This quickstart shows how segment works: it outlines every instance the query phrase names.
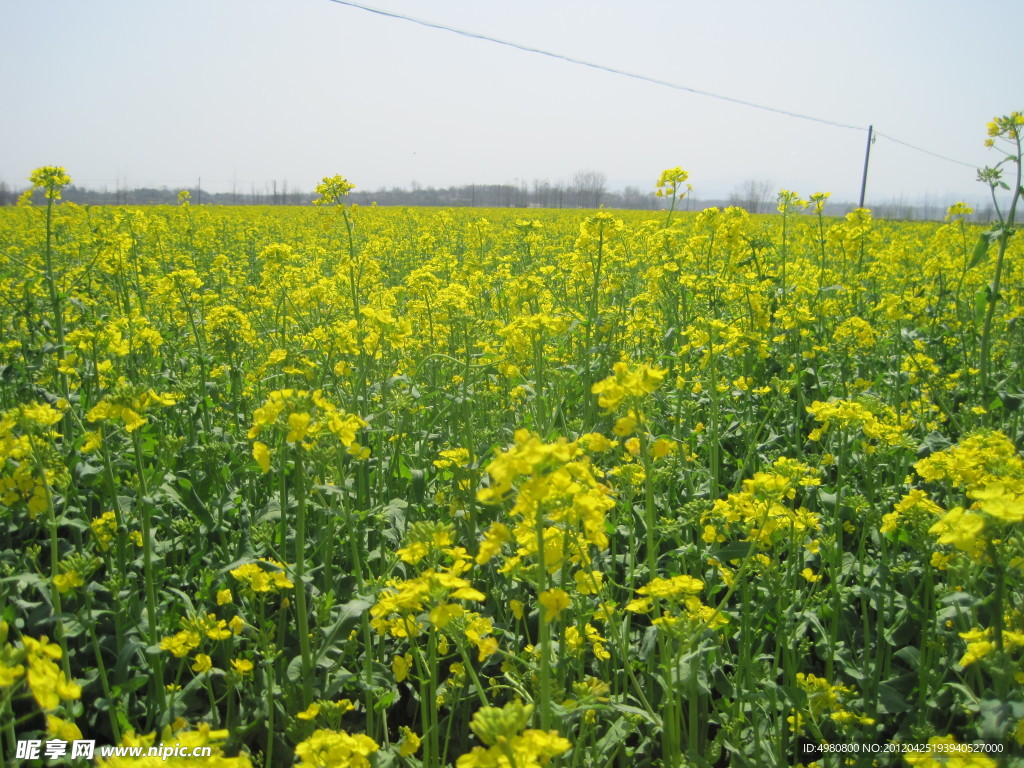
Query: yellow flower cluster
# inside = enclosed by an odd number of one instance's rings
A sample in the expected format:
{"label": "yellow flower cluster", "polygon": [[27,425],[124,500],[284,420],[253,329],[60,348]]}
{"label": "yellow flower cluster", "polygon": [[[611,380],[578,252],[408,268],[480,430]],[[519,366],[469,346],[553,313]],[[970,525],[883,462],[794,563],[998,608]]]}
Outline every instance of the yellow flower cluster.
{"label": "yellow flower cluster", "polygon": [[379,750],[379,745],[372,739],[364,734],[350,734],[345,731],[319,729],[296,746],[295,753],[299,761],[297,768],[369,768],[370,764],[368,757]]}
{"label": "yellow flower cluster", "polygon": [[0,621],[0,689],[10,688],[21,684],[22,680],[26,681],[31,694],[40,708],[45,711],[56,710],[64,702],[78,700],[81,695],[81,687],[73,681],[69,681],[64,672],[55,662],[62,658],[62,649],[56,644],[52,643],[44,636],[38,639],[25,635],[16,645],[8,642],[9,624],[5,621]]}
{"label": "yellow flower cluster", "polygon": [[651,394],[661,386],[668,370],[643,364],[631,368],[627,363],[619,361],[613,365],[613,375],[593,385],[592,393],[598,395],[598,404],[608,412],[615,411],[623,401],[629,398],[636,400]]}
{"label": "yellow flower cluster", "polygon": [[803,541],[814,536],[820,529],[819,516],[802,506],[793,507],[790,502],[796,499],[798,489],[816,486],[822,482],[816,470],[799,461],[783,457],[775,461],[770,472],[759,472],[743,481],[742,490],[715,501],[711,509],[701,517],[705,527],[703,537],[709,543],[720,540],[729,529],[737,529],[763,547],[770,547],[778,541]]}
{"label": "yellow flower cluster", "polygon": [[999,768],[999,762],[973,749],[971,745],[959,743],[951,734],[944,736],[935,736],[928,739],[928,748],[924,750],[915,749],[904,754],[904,760],[907,765],[914,766],[918,768]]}
{"label": "yellow flower cluster", "polygon": [[[554,573],[562,568],[566,560],[582,567],[591,563],[590,546],[602,550],[609,546],[604,524],[606,512],[614,505],[610,488],[598,481],[597,472],[580,446],[563,438],[549,444],[525,429],[516,430],[513,445],[493,459],[485,468],[491,484],[478,491],[478,500],[485,503],[499,503],[514,493],[515,502],[508,514],[513,521],[512,536],[517,545],[516,553],[505,561],[501,571],[508,572],[527,566],[524,561],[532,559],[549,573]],[[501,528],[487,533],[494,541],[500,538]],[[492,545],[480,551],[497,554],[497,547]]]}
{"label": "yellow flower cluster", "polygon": [[106,396],[87,413],[86,417],[89,422],[96,422],[114,420],[123,422],[127,432],[131,433],[146,424],[147,420],[142,414],[156,407],[169,407],[178,402],[178,396],[170,393],[158,393],[151,389],[140,391],[128,386],[122,386]]}
{"label": "yellow flower cluster", "polygon": [[260,595],[278,592],[287,589],[294,589],[294,583],[287,578],[284,564],[278,561],[270,559],[261,559],[255,562],[244,564],[230,571],[233,578],[254,594]]}
{"label": "yellow flower cluster", "polygon": [[[214,730],[208,723],[200,723],[193,729],[187,728],[181,720],[163,728],[158,737],[156,732],[140,735],[132,731],[123,736],[121,746],[142,748],[141,756],[97,757],[96,768],[210,768],[252,768],[252,763],[248,755],[243,753],[235,757],[227,757],[224,753],[224,746],[230,736],[227,730]],[[158,747],[177,748],[188,757],[169,753],[165,755],[147,755],[148,749]],[[210,756],[202,757],[192,756],[198,748],[209,748]]]}
{"label": "yellow flower cluster", "polygon": [[226,620],[219,619],[213,613],[204,616],[182,617],[179,622],[182,629],[174,635],[164,637],[161,641],[160,648],[178,658],[183,658],[201,645],[204,639],[208,639],[216,641],[224,640],[241,631],[244,622],[239,619],[233,620],[230,626]]}
{"label": "yellow flower cluster", "polygon": [[64,418],[60,410],[44,403],[31,403],[0,413],[0,505],[10,508],[25,505],[32,519],[47,510],[49,502],[48,489],[62,489],[70,483],[70,473],[54,446],[54,440],[60,435],[51,428]]}
{"label": "yellow flower cluster", "polygon": [[812,674],[798,673],[796,676],[798,688],[806,693],[807,701],[806,708],[787,718],[794,733],[801,733],[805,716],[816,722],[826,717],[841,728],[848,728],[858,726],[870,726],[876,723],[874,719],[850,710],[847,705],[857,694],[853,688],[842,684],[831,684],[825,679]]}
{"label": "yellow flower cluster", "polygon": [[485,746],[477,746],[457,759],[456,768],[540,768],[553,758],[569,750],[572,746],[569,741],[555,732],[526,728],[532,714],[533,707],[516,700],[502,707],[483,707],[475,712],[469,727]]}
{"label": "yellow flower cluster", "polygon": [[637,589],[637,593],[642,596],[631,601],[624,607],[627,611],[645,614],[658,608],[660,613],[651,623],[668,632],[679,632],[691,627],[700,626],[714,629],[728,624],[728,619],[720,612],[704,604],[697,596],[704,588],[704,581],[684,574],[668,578],[656,577],[647,584]]}
{"label": "yellow flower cluster", "polygon": [[[807,407],[807,411],[819,422],[820,426],[811,432],[808,437],[813,441],[819,441],[830,429],[847,430],[851,433],[860,432],[867,439],[890,446],[899,444],[903,441],[904,427],[898,425],[895,411],[890,407],[876,403],[860,402],[848,400],[833,400],[828,402],[817,401]],[[865,444],[865,452],[873,452],[873,446]]]}
{"label": "yellow flower cluster", "polygon": [[[324,433],[332,435],[356,458],[366,458],[370,452],[357,442],[357,432],[368,424],[357,416],[339,411],[323,394],[321,390],[312,391],[285,389],[271,392],[263,406],[256,408],[253,414],[253,424],[247,433],[250,440],[267,431],[283,434],[284,442],[310,451]],[[253,445],[253,456],[265,474],[270,470],[272,450],[265,442],[255,441]]]}
{"label": "yellow flower cluster", "polygon": [[940,545],[950,545],[977,560],[984,558],[990,542],[1001,538],[1001,531],[1008,526],[1015,526],[1024,521],[1024,460],[1007,437],[999,432],[983,431],[969,436],[958,444],[920,460],[915,465],[916,473],[927,482],[947,484],[964,495],[974,503],[957,504],[947,511],[935,505],[935,512],[942,515],[929,529]]}
{"label": "yellow flower cluster", "polygon": [[466,561],[460,560],[447,571],[427,571],[412,579],[389,582],[388,586],[378,594],[376,604],[370,609],[372,627],[381,635],[387,634],[399,638],[414,638],[431,626],[442,630],[455,618],[466,615],[466,608],[456,601],[484,602],[485,597],[483,593],[473,588],[471,582],[454,574],[466,570],[469,566]]}

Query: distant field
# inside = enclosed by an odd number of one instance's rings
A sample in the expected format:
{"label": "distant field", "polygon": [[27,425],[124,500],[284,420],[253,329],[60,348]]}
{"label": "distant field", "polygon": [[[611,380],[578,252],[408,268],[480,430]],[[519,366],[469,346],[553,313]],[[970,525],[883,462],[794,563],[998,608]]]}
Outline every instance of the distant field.
{"label": "distant field", "polygon": [[897,765],[958,756],[979,767],[1024,759],[1024,622],[1021,525],[1024,520],[1024,245],[1011,237],[995,302],[989,300],[998,247],[977,248],[982,231],[955,208],[945,223],[878,223],[866,210],[830,220],[795,196],[782,196],[783,213],[752,217],[737,208],[696,213],[351,207],[286,208],[45,206],[0,209],[0,730],[5,756],[23,739],[140,743],[211,745],[214,758],[180,758],[180,764],[372,766],[696,766]]}

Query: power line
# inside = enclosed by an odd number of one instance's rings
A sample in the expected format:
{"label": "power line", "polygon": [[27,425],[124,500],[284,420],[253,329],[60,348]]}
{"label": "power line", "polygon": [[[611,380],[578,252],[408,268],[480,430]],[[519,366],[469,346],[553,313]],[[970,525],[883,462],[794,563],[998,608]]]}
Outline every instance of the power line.
{"label": "power line", "polygon": [[891,136],[875,131],[875,135],[880,136],[891,141],[909,148],[949,162],[968,167],[974,169],[978,169],[977,165],[964,162],[921,148]]}
{"label": "power line", "polygon": [[[394,12],[372,7],[348,0],[329,0],[331,2],[386,17],[410,22],[425,27],[450,32],[465,37],[492,43],[606,72],[673,89],[790,117],[846,129],[867,132],[869,128],[826,119],[769,106],[694,88],[636,73],[505,40]],[[893,137],[873,131],[877,135],[909,148],[949,162],[973,168],[978,166],[944,156]]]}
{"label": "power line", "polygon": [[682,91],[792,117],[811,121],[842,128],[867,132],[867,128],[820,118],[764,105],[697,89],[596,63],[575,58],[561,54],[460,29],[441,24],[371,7],[346,0],[329,0],[335,3],[359,9],[383,16],[411,22],[425,27],[446,31],[466,37],[493,43],[579,65]]}

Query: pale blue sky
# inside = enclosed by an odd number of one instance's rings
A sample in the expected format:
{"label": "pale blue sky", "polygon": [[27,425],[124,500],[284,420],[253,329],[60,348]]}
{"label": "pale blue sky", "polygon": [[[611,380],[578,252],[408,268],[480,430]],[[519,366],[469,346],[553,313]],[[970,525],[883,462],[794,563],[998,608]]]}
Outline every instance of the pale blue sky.
{"label": "pale blue sky", "polygon": [[[325,0],[0,0],[0,48],[3,118],[0,122],[0,179],[19,188],[34,166],[63,164],[76,182],[89,186],[187,186],[202,176],[204,188],[220,191],[286,181],[291,188],[311,189],[321,177],[341,172],[362,189],[393,186],[569,180],[580,168],[602,171],[613,188],[629,184],[651,189],[661,169],[678,165],[690,170],[697,198],[724,195],[745,179],[762,179],[803,194],[831,190],[835,199],[857,199],[866,134],[777,115],[387,18]],[[983,146],[988,119],[1024,106],[1019,50],[1024,11],[1022,0],[809,2],[726,2],[566,0],[367,0],[366,4],[698,89],[878,131],[977,166],[996,160]],[[897,196],[938,200],[980,197],[975,171],[880,139],[873,147],[867,198],[881,202]]]}

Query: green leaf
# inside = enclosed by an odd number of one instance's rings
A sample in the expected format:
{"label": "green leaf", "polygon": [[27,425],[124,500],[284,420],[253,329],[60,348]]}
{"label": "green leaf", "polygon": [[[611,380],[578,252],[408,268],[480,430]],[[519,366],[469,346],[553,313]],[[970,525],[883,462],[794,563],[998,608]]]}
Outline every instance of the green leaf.
{"label": "green leaf", "polygon": [[595,745],[596,753],[593,764],[598,765],[606,764],[620,746],[633,731],[633,727],[626,718],[619,718],[612,723]]}
{"label": "green leaf", "polygon": [[334,624],[324,630],[324,637],[321,645],[315,655],[315,661],[319,661],[327,651],[333,647],[339,638],[346,639],[351,630],[360,620],[373,604],[373,601],[361,598],[356,598],[341,606],[339,617]]}
{"label": "green leaf", "polygon": [[989,288],[978,291],[975,295],[975,309],[974,316],[975,324],[979,326],[983,323],[987,309],[989,298]]}
{"label": "green leaf", "polygon": [[972,256],[967,268],[972,269],[979,265],[985,257],[992,237],[993,232],[984,232],[979,237],[978,241],[975,246]]}
{"label": "green leaf", "polygon": [[750,553],[753,545],[749,542],[731,542],[720,548],[716,554],[717,558],[722,561],[727,562],[744,558]]}
{"label": "green leaf", "polygon": [[905,696],[892,686],[884,683],[879,685],[878,691],[879,699],[879,711],[883,713],[894,714],[910,711],[913,706],[906,700]]}

